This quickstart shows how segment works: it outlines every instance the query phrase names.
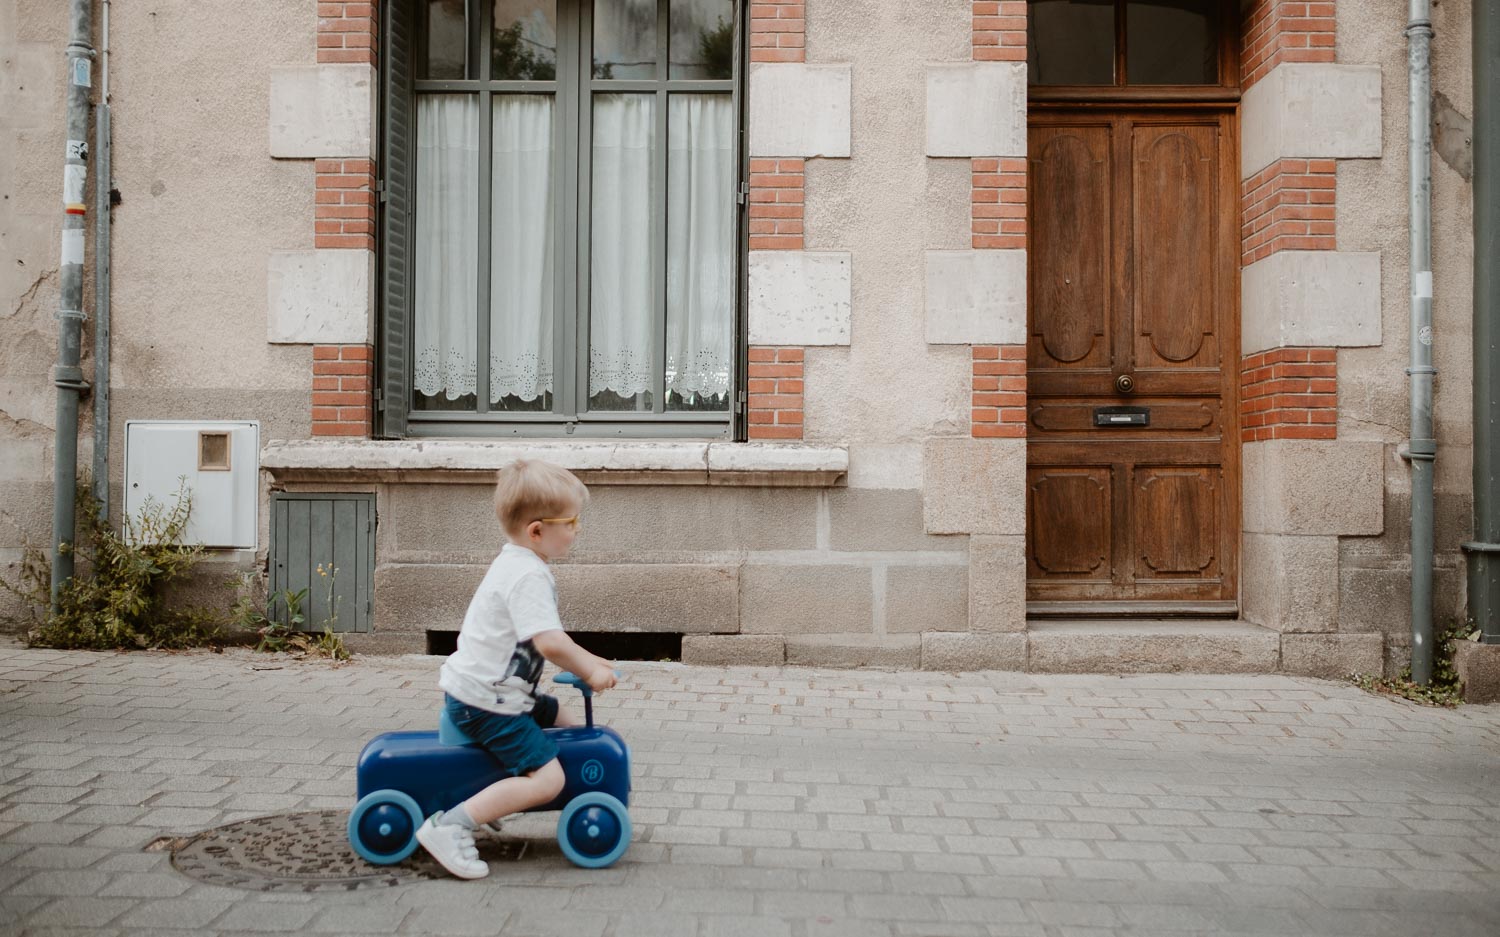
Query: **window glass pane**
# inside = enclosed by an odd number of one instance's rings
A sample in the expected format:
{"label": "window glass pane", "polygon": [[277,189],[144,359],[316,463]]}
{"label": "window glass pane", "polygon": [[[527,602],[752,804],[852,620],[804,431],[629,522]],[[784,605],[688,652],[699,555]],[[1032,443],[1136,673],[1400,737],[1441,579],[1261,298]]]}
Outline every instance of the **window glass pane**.
{"label": "window glass pane", "polygon": [[657,0],[595,0],[593,8],[593,77],[597,79],[651,79],[656,77],[657,53]]}
{"label": "window glass pane", "polygon": [[492,145],[491,258],[490,400],[497,410],[552,410],[554,297],[553,132],[554,99],[549,95],[497,95],[493,102]]}
{"label": "window glass pane", "polygon": [[414,72],[416,79],[463,79],[468,77],[468,33],[466,11],[466,0],[426,0],[419,5],[420,35]]}
{"label": "window glass pane", "polygon": [[667,202],[667,316],[666,381],[668,410],[728,409],[732,314],[734,295],[733,258],[735,235],[734,123],[732,100],[729,94],[677,94],[670,97]]}
{"label": "window glass pane", "polygon": [[414,191],[414,279],[413,288],[415,409],[473,409],[475,405],[475,370],[478,203],[478,101],[473,95],[417,95],[415,182]]}
{"label": "window glass pane", "polygon": [[494,0],[491,64],[491,79],[496,80],[523,80],[550,81],[556,79],[557,34],[556,0]]}
{"label": "window glass pane", "polygon": [[1031,0],[1028,10],[1028,80],[1034,85],[1114,85],[1115,41],[1115,0]]}
{"label": "window glass pane", "polygon": [[653,184],[655,97],[649,94],[598,94],[593,99],[589,340],[590,344],[589,407],[596,410],[648,410],[652,409],[654,308],[652,215],[658,196]]}
{"label": "window glass pane", "polygon": [[1218,80],[1219,0],[1130,0],[1126,9],[1126,56],[1128,84],[1216,84]]}
{"label": "window glass pane", "polygon": [[734,30],[731,0],[671,0],[669,17],[670,29],[670,59],[669,78],[674,79],[732,79]]}

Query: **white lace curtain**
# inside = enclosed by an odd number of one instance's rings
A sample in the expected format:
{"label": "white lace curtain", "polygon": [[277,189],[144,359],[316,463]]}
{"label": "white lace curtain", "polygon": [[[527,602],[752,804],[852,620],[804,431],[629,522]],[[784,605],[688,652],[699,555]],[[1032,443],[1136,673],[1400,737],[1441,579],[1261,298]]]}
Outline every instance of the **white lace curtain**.
{"label": "white lace curtain", "polygon": [[[666,383],[679,394],[720,395],[728,391],[732,323],[734,224],[733,113],[729,95],[672,95],[668,130]],[[554,252],[553,221],[552,97],[508,94],[494,98],[491,219],[490,395],[492,404],[509,395],[528,402],[553,388]],[[415,387],[423,394],[451,399],[475,392],[476,298],[478,210],[478,104],[468,95],[418,96],[415,213]],[[654,136],[654,95],[597,95],[594,101],[589,389],[629,397],[653,387],[652,192],[650,171]]]}

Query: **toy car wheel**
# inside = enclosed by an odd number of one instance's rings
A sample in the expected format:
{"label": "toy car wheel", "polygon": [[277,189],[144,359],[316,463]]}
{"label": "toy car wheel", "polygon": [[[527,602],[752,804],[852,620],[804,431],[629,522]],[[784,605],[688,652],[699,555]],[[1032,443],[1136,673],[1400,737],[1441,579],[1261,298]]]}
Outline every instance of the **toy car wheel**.
{"label": "toy car wheel", "polygon": [[632,835],[632,825],[626,808],[617,798],[602,792],[595,791],[583,794],[571,800],[562,812],[558,826],[558,840],[564,854],[576,865],[586,868],[604,868],[618,860],[627,849]]}
{"label": "toy car wheel", "polygon": [[396,864],[411,855],[418,845],[415,834],[424,819],[419,807],[413,798],[398,790],[386,789],[372,792],[360,799],[351,812],[347,826],[348,838],[355,852],[368,862],[379,865]]}

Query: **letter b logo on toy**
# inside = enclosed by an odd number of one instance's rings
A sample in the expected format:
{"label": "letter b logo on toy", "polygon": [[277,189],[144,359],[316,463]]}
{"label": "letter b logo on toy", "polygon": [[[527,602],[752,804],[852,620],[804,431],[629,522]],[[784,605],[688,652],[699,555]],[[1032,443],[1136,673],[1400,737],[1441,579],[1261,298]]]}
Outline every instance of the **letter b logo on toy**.
{"label": "letter b logo on toy", "polygon": [[593,785],[597,785],[603,780],[605,773],[605,769],[601,762],[595,759],[591,759],[582,766],[580,774],[581,778],[586,784]]}

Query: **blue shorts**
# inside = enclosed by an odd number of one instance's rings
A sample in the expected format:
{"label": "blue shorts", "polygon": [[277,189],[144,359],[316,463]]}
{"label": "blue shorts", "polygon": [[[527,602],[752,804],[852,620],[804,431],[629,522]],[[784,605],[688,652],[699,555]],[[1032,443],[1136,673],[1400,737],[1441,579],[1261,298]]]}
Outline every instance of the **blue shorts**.
{"label": "blue shorts", "polygon": [[538,693],[535,697],[535,706],[529,714],[503,715],[467,705],[445,694],[445,710],[455,726],[482,746],[514,776],[527,775],[544,766],[558,756],[557,744],[541,729],[553,727],[558,713],[558,700],[551,695]]}

